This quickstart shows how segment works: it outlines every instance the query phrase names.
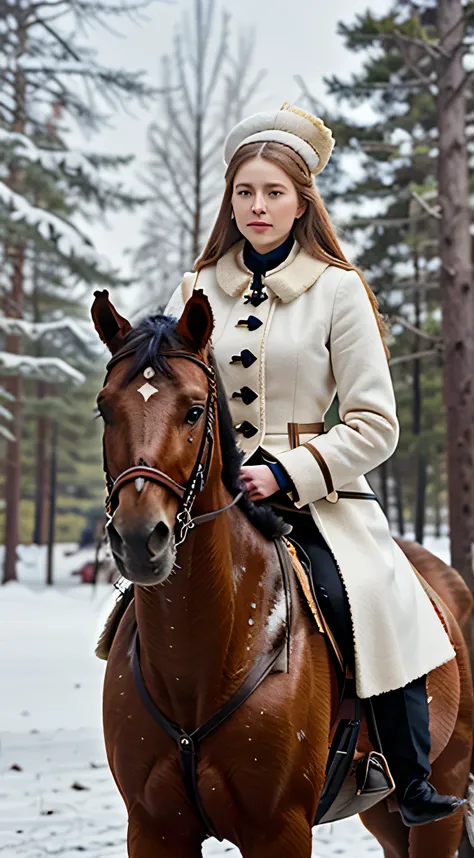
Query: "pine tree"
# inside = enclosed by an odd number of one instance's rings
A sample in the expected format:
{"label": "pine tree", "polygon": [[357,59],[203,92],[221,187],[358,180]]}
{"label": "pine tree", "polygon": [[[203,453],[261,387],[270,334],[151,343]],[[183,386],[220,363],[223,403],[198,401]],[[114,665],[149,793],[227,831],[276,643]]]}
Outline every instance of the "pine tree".
{"label": "pine tree", "polygon": [[[152,97],[155,93],[141,74],[103,67],[85,43],[81,44],[75,33],[84,32],[84,22],[97,23],[110,16],[133,14],[147,4],[122,1],[114,5],[98,2],[0,0],[0,45],[2,52],[2,90],[0,97],[0,263],[4,315],[10,320],[32,320],[28,299],[38,281],[56,284],[56,297],[67,296],[74,284],[108,284],[118,282],[118,277],[95,253],[90,239],[74,225],[75,215],[136,205],[141,200],[107,177],[107,173],[120,167],[127,159],[68,152],[65,139],[68,124],[75,123],[91,131],[99,130],[106,117],[105,111]],[[12,398],[8,406],[12,416],[7,431],[11,433],[5,456],[6,538],[4,581],[14,578],[19,525],[22,418],[22,374],[34,371],[41,382],[45,380],[40,371],[59,365],[57,357],[23,356],[23,332],[9,329],[3,339],[2,374],[11,373],[4,386]],[[58,311],[54,321],[64,321],[64,312]],[[71,19],[77,24],[71,36]]]}
{"label": "pine tree", "polygon": [[[353,204],[353,215],[347,226],[347,234],[355,237],[362,248],[357,261],[367,273],[384,311],[388,312],[393,324],[392,364],[396,389],[406,406],[401,411],[402,437],[398,452],[394,476],[402,474],[406,496],[411,498],[417,540],[423,539],[425,498],[429,488],[429,475],[436,479],[437,491],[442,493],[445,477],[439,480],[440,438],[446,440],[441,392],[442,369],[439,362],[441,343],[439,324],[440,279],[439,242],[440,207],[438,203],[437,114],[438,78],[430,54],[436,44],[434,9],[425,5],[398,1],[386,15],[376,16],[369,12],[357,16],[353,24],[342,23],[339,28],[349,49],[364,54],[363,70],[349,81],[342,81],[336,76],[327,81],[329,93],[345,108],[343,116],[336,119],[338,149],[358,153],[362,170],[362,178],[336,187],[333,195]],[[431,389],[433,373],[437,378],[439,413],[435,419],[440,431],[431,434],[425,420],[434,418],[424,399]],[[375,120],[365,126],[346,120],[347,109],[363,105],[371,105]],[[438,330],[432,331],[433,313],[438,317]],[[472,111],[472,96],[470,92],[468,97]],[[412,474],[417,484],[411,486]]]}

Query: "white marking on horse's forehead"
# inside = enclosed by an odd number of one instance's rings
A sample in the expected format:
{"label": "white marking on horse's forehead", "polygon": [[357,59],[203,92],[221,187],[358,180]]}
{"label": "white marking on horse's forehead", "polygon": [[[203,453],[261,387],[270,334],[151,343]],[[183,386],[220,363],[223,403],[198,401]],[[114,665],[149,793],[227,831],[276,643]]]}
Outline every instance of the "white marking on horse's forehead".
{"label": "white marking on horse's forehead", "polygon": [[147,382],[139,388],[138,391],[143,397],[146,402],[153,395],[158,392],[157,388]]}

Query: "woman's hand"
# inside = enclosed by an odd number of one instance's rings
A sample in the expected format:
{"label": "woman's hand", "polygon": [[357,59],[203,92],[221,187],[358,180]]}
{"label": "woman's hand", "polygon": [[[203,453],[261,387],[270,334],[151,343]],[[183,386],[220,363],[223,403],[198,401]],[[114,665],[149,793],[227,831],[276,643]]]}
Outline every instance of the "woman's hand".
{"label": "woman's hand", "polygon": [[240,479],[243,490],[248,493],[249,499],[253,501],[261,500],[268,497],[278,491],[279,486],[270,468],[266,465],[258,465],[254,466],[243,466],[240,471]]}

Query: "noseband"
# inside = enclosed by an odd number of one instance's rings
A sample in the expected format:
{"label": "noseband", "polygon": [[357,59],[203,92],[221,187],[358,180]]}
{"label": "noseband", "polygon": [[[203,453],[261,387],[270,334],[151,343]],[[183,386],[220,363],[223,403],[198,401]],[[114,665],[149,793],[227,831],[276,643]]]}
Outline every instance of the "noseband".
{"label": "noseband", "polygon": [[[180,509],[176,518],[175,536],[176,546],[184,542],[188,532],[194,526],[211,520],[221,513],[233,507],[243,497],[243,492],[239,493],[230,504],[218,510],[191,519],[191,510],[197,494],[202,491],[206,483],[211,462],[214,439],[213,430],[215,415],[214,409],[217,398],[217,386],[214,368],[190,353],[178,350],[160,352],[161,357],[186,359],[198,365],[206,374],[209,384],[209,390],[206,405],[206,424],[197,458],[188,482],[184,485],[179,484],[163,471],[146,465],[139,465],[126,469],[114,481],[108,470],[104,447],[104,469],[108,494],[106,501],[106,512],[110,518],[116,506],[120,489],[124,486],[140,478],[162,486],[176,495],[180,502]],[[135,353],[135,349],[127,349],[120,352],[110,360],[106,367],[107,373],[119,362]]]}

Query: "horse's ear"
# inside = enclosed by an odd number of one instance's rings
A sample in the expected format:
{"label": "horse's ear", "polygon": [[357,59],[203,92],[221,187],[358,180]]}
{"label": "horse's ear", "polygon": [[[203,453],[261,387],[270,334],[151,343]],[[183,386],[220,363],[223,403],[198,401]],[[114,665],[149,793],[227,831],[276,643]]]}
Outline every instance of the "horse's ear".
{"label": "horse's ear", "polygon": [[176,329],[179,334],[184,338],[194,352],[199,352],[205,348],[211,336],[214,325],[214,319],[210,303],[206,295],[200,290],[195,290],[186,304]]}
{"label": "horse's ear", "polygon": [[123,317],[119,314],[109,299],[109,294],[107,290],[94,292],[95,299],[91,309],[92,319],[97,332],[100,338],[113,354],[122,346],[124,337],[131,329],[130,323]]}

